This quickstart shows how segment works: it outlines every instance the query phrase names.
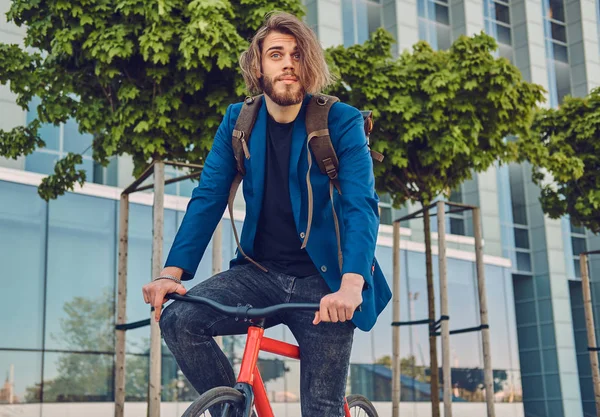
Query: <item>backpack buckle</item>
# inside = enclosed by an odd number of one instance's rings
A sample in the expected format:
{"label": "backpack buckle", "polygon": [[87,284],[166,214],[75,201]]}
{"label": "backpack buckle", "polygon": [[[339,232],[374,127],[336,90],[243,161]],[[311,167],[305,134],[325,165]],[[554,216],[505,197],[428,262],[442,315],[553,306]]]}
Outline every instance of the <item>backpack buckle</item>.
{"label": "backpack buckle", "polygon": [[319,96],[316,100],[316,103],[319,105],[323,106],[327,103],[328,99],[327,98],[323,96]]}
{"label": "backpack buckle", "polygon": [[248,96],[245,98],[245,102],[248,106],[249,105],[253,104],[255,100],[254,97]]}
{"label": "backpack buckle", "polygon": [[334,179],[337,178],[337,169],[334,164],[331,158],[327,158],[322,161],[325,168],[325,170],[327,174],[330,179]]}

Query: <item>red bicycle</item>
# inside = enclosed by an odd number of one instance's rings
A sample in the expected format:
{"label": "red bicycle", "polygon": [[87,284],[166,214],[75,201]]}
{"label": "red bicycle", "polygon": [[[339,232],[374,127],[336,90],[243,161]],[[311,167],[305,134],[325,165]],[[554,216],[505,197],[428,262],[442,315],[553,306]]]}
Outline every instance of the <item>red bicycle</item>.
{"label": "red bicycle", "polygon": [[[206,305],[217,311],[240,320],[244,320],[250,323],[240,370],[235,387],[216,387],[206,392],[190,405],[182,417],[200,417],[204,416],[221,417],[274,417],[264,384],[257,366],[259,352],[264,351],[300,360],[299,346],[264,337],[264,325],[265,319],[286,311],[297,311],[302,310],[315,311],[319,310],[319,304],[299,303],[292,303],[275,305],[265,308],[253,308],[249,306],[230,307],[206,298],[186,295],[170,294],[166,297],[178,301],[191,302]],[[365,396],[353,394],[348,396],[345,400],[344,408],[346,417],[359,416],[378,417],[376,410],[370,401]]]}

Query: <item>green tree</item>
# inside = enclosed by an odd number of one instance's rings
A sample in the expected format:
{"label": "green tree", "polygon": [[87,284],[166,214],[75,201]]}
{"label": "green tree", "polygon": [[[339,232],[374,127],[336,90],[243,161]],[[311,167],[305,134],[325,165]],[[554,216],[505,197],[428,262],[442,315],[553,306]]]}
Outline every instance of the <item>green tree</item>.
{"label": "green tree", "polygon": [[[394,60],[389,50],[394,39],[382,29],[378,29],[364,45],[356,45],[346,49],[341,47],[330,49],[329,54],[343,83],[330,91],[352,105],[373,110],[376,126],[372,134],[372,148],[386,156],[382,164],[375,164],[376,185],[379,192],[389,193],[396,208],[408,201],[417,202],[426,207],[442,194],[447,193],[471,177],[473,172],[483,172],[497,161],[504,162],[517,159],[518,145],[504,138],[511,135],[526,139],[537,104],[543,100],[543,87],[524,81],[519,70],[504,58],[495,58],[493,52],[497,46],[493,38],[483,33],[472,37],[460,36],[448,51],[435,51],[425,42],[418,42],[411,51],[406,51]],[[435,313],[429,212],[425,210],[424,219],[429,318],[435,321]],[[435,336],[430,336],[431,377],[432,392],[438,392],[438,372]],[[439,398],[433,394],[433,416],[439,416]]]}
{"label": "green tree", "polygon": [[[45,145],[38,132],[42,123],[61,124],[74,117],[81,132],[93,134],[93,159],[105,166],[113,155],[130,154],[134,159],[136,176],[151,159],[168,158],[172,160],[198,163],[206,156],[226,107],[243,96],[244,88],[237,64],[240,53],[247,47],[248,40],[262,22],[266,13],[278,9],[298,15],[304,14],[299,0],[250,0],[231,2],[227,0],[171,0],[145,1],[141,0],[49,1],[14,0],[7,15],[9,21],[27,28],[24,45],[27,49],[15,44],[0,44],[0,84],[10,83],[10,88],[17,96],[17,103],[26,110],[34,95],[39,97],[38,117],[26,126],[0,132],[0,156],[12,158],[28,154]],[[81,155],[71,153],[56,164],[54,174],[42,182],[38,192],[45,199],[55,198],[86,179],[86,172],[77,167],[82,161]]]}
{"label": "green tree", "polygon": [[558,218],[567,214],[575,225],[584,226],[595,233],[600,233],[600,158],[600,88],[596,88],[587,97],[581,98],[567,97],[558,109],[544,109],[538,112],[534,121],[530,140],[521,144],[521,152],[533,164],[533,179],[541,188],[541,195],[540,199],[543,211],[553,218]]}

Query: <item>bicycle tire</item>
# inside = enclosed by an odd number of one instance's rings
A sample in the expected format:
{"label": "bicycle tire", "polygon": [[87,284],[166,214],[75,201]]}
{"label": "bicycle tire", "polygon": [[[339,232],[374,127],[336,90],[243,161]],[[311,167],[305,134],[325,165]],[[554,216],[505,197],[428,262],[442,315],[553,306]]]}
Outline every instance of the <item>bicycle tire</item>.
{"label": "bicycle tire", "polygon": [[[213,415],[207,413],[211,407],[218,407],[222,405],[229,404],[232,406],[231,413],[230,412],[231,417],[239,417],[243,416],[244,406],[244,397],[240,391],[230,387],[216,387],[204,393],[187,408],[182,417],[207,417]],[[220,412],[217,417],[221,417]],[[254,411],[251,415],[255,416]]]}
{"label": "bicycle tire", "polygon": [[[378,413],[373,405],[367,398],[362,395],[354,394],[347,397],[348,406],[350,410],[350,415],[353,417],[378,417]],[[365,413],[361,413],[362,410]]]}

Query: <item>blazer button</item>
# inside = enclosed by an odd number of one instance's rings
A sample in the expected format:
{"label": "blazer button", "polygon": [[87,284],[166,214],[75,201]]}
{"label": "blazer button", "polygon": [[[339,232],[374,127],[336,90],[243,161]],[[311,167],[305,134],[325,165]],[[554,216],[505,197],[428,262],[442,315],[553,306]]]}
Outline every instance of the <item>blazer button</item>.
{"label": "blazer button", "polygon": [[320,267],[322,268],[320,268],[322,272],[326,272],[327,271],[327,267],[324,265],[322,266]]}
{"label": "blazer button", "polygon": [[305,237],[305,233],[303,232],[300,233],[300,238],[304,239]]}

